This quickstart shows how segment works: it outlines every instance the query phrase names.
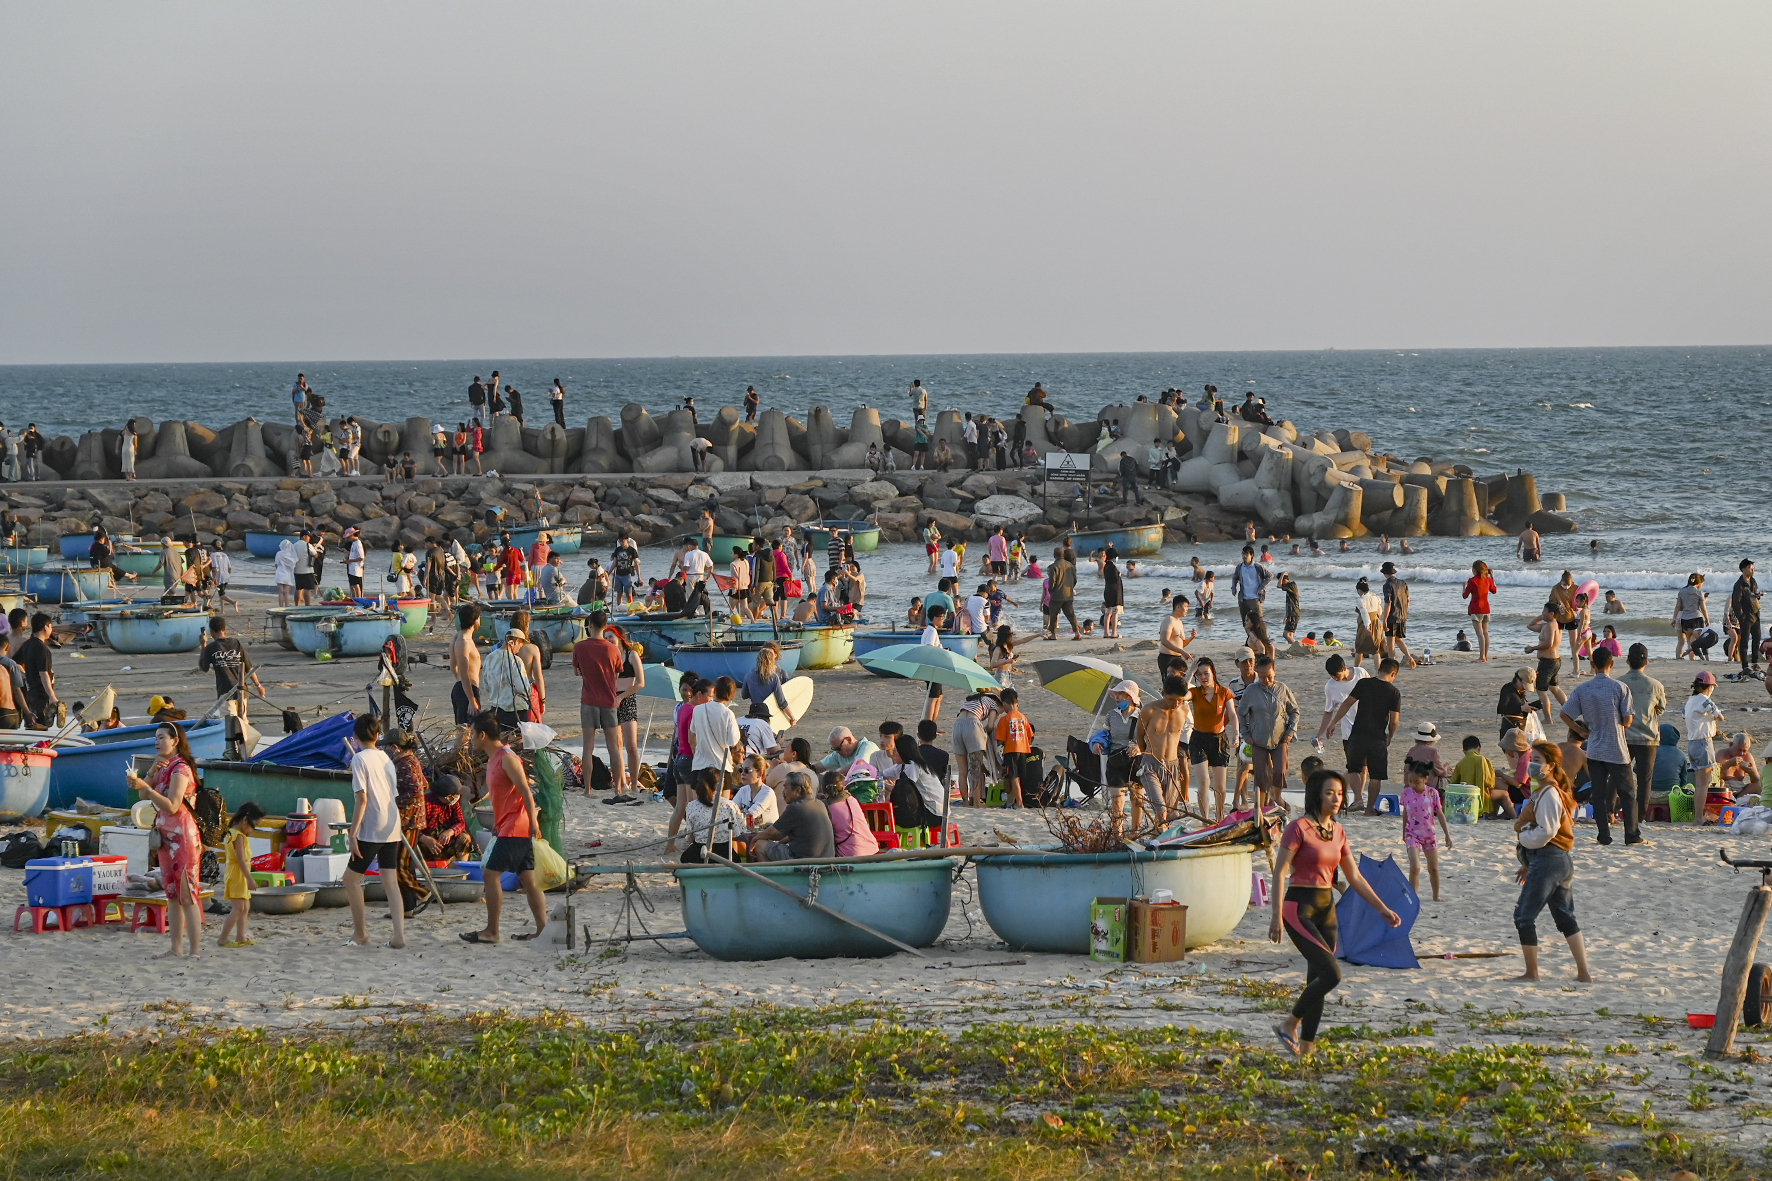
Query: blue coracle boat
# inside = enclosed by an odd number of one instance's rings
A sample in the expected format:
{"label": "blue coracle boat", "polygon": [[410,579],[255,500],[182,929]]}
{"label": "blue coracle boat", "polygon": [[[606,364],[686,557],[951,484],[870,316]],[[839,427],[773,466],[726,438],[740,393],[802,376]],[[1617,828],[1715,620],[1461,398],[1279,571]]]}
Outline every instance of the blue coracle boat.
{"label": "blue coracle boat", "polygon": [[[678,670],[712,680],[724,675],[742,683],[745,676],[755,669],[758,652],[771,641],[742,640],[702,645],[676,645],[671,650],[672,663]],[[780,644],[779,672],[785,677],[791,677],[798,670],[803,646],[800,642],[785,641]]]}
{"label": "blue coracle boat", "polygon": [[611,621],[620,627],[630,642],[643,644],[645,661],[660,664],[670,657],[674,645],[680,644],[713,642],[723,637],[729,626],[724,619],[699,616],[688,618],[661,618],[646,615],[619,616]]}
{"label": "blue coracle boat", "polygon": [[[896,645],[919,643],[922,633],[910,631],[888,631],[883,632],[858,633],[853,638],[853,654],[857,659],[884,648]],[[941,633],[942,646],[948,650],[969,659],[976,660],[979,640],[979,635],[962,633]],[[898,674],[869,668],[873,675],[894,679]]]}
{"label": "blue coracle boat", "polygon": [[[777,890],[724,866],[677,869],[685,927],[698,947],[722,961],[750,961],[783,958],[877,957],[894,954],[899,949],[853,926],[809,908]],[[816,901],[913,947],[927,947],[939,938],[947,923],[952,901],[954,858],[935,858],[927,860],[831,865],[757,865],[748,867],[804,896],[810,893],[810,875],[817,872]]]}
{"label": "blue coracle boat", "polygon": [[129,655],[189,652],[197,649],[208,626],[208,613],[180,608],[143,607],[99,614],[95,618],[100,638],[116,652]]}
{"label": "blue coracle boat", "polygon": [[275,558],[284,540],[297,540],[298,536],[284,533],[246,531],[245,541],[248,552],[255,557],[264,558]]}
{"label": "blue coracle boat", "polygon": [[71,603],[86,600],[101,600],[110,597],[115,589],[111,570],[46,567],[27,571],[21,576],[24,593],[34,596],[40,603]]}
{"label": "blue coracle boat", "polygon": [[[154,754],[156,723],[109,730],[98,730],[82,735],[94,744],[60,747],[50,770],[50,806],[55,808],[72,807],[78,797],[112,808],[129,808],[136,800],[123,775],[125,764],[137,754]],[[195,758],[220,759],[226,748],[226,724],[218,718],[200,723],[180,722]]]}

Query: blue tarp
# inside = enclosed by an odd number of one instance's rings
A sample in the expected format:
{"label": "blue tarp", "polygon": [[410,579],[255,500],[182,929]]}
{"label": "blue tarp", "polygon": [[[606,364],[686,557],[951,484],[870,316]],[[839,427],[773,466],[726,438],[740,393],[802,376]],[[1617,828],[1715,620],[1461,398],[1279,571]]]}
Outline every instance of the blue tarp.
{"label": "blue tarp", "polygon": [[350,755],[343,741],[353,735],[356,715],[349,710],[305,728],[279,741],[248,761],[280,765],[335,769],[348,769]]}
{"label": "blue tarp", "polygon": [[1390,928],[1377,911],[1351,889],[1343,894],[1336,907],[1339,934],[1336,955],[1341,959],[1358,964],[1391,968],[1420,968],[1410,940],[1410,933],[1420,910],[1420,898],[1410,887],[1406,875],[1388,855],[1382,862],[1362,854],[1360,858],[1360,873],[1383,902],[1403,920],[1397,928]]}

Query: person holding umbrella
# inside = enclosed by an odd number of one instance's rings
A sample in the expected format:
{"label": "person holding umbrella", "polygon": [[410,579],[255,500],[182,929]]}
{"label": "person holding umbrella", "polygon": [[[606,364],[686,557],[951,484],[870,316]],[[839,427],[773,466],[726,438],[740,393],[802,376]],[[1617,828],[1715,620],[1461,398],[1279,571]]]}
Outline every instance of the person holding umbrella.
{"label": "person holding umbrella", "polygon": [[1296,1056],[1308,1056],[1314,1047],[1326,995],[1339,985],[1341,977],[1335,954],[1338,933],[1333,884],[1338,868],[1353,891],[1373,907],[1390,927],[1400,927],[1401,917],[1388,907],[1361,875],[1343,829],[1336,819],[1347,787],[1341,772],[1325,768],[1311,774],[1304,791],[1304,814],[1284,828],[1273,872],[1272,895],[1276,901],[1269,931],[1270,941],[1281,942],[1283,929],[1307,961],[1306,984],[1288,1019],[1272,1027],[1278,1039]]}

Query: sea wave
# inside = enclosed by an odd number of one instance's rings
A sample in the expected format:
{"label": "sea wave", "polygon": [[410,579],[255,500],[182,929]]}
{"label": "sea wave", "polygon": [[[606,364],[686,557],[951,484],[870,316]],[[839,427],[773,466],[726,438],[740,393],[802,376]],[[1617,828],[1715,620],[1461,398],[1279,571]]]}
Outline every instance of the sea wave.
{"label": "sea wave", "polygon": [[[1593,578],[1605,590],[1662,590],[1677,589],[1686,585],[1689,572],[1673,573],[1645,570],[1575,573],[1577,586]],[[1294,559],[1289,564],[1276,562],[1273,569],[1289,571],[1295,578],[1334,581],[1355,581],[1363,577],[1377,580],[1383,577],[1379,569],[1382,560],[1366,564],[1316,564],[1317,560]],[[1471,576],[1469,567],[1449,568],[1411,566],[1394,557],[1402,577],[1411,582],[1462,586]],[[1492,570],[1497,586],[1532,587],[1551,587],[1560,580],[1563,567],[1546,567],[1538,569]],[[1139,567],[1150,576],[1190,577],[1191,570],[1189,566],[1160,563]],[[1234,566],[1207,566],[1219,580],[1227,579]],[[1706,581],[1714,584],[1722,575],[1707,572]]]}

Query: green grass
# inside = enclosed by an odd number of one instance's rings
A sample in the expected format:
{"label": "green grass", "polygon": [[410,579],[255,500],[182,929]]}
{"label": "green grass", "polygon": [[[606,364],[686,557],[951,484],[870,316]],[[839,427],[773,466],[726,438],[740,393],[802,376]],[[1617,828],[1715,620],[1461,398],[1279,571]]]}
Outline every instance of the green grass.
{"label": "green grass", "polygon": [[[891,1007],[857,1005],[823,1010],[750,1009],[712,1019],[594,1032],[562,1016],[392,1020],[351,1032],[214,1031],[173,1016],[159,1034],[102,1034],[7,1048],[0,1056],[0,1177],[252,1177],[744,1178],[914,1176],[1039,1181],[1080,1176],[1222,1175],[1321,1179],[1386,1174],[1391,1161],[1430,1153],[1445,1173],[1529,1179],[1576,1175],[1591,1160],[1625,1164],[1607,1143],[1655,1130],[1646,1112],[1624,1112],[1608,1090],[1608,1071],[1531,1046],[1414,1047],[1393,1042],[1426,1028],[1331,1030],[1313,1059],[1303,1063],[1219,1031],[985,1024],[954,1034],[903,1024]],[[1663,1134],[1634,1154],[1645,1177],[1671,1162],[1703,1161],[1706,1181],[1741,1175],[1732,1160]]]}

